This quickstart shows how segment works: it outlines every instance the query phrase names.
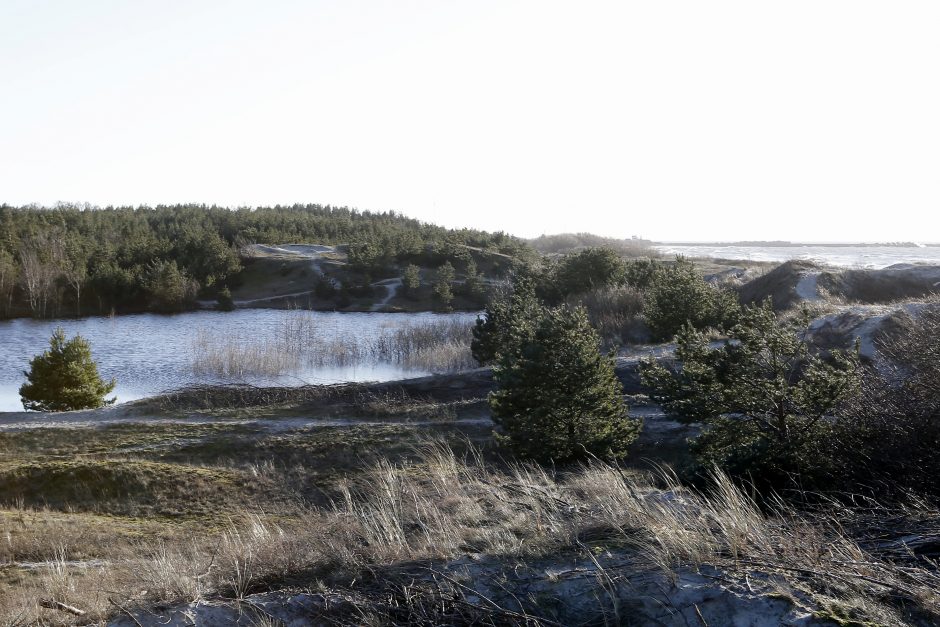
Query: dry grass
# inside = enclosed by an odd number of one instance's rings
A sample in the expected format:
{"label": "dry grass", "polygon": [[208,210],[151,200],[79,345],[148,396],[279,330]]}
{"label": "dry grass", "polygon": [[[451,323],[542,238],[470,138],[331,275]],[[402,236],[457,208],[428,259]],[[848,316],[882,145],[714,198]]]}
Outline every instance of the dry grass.
{"label": "dry grass", "polygon": [[600,335],[607,348],[618,347],[625,343],[642,343],[649,340],[649,332],[642,318],[643,306],[643,293],[635,288],[628,286],[598,289],[570,299],[569,304],[585,306],[591,323]]}
{"label": "dry grass", "polygon": [[0,602],[0,624],[31,624],[51,617],[35,603],[37,598],[49,598],[87,610],[91,618],[105,616],[128,602],[186,602],[217,594],[241,597],[279,583],[328,577],[334,582],[351,580],[366,570],[417,560],[448,560],[469,553],[509,556],[519,559],[554,556],[582,548],[585,542],[634,556],[636,568],[660,569],[668,574],[707,563],[735,576],[753,573],[771,574],[778,585],[804,590],[814,597],[889,624],[900,620],[892,603],[897,600],[931,616],[940,616],[940,576],[925,563],[900,565],[858,545],[834,524],[819,518],[809,520],[781,504],[767,512],[721,474],[713,476],[713,489],[707,494],[686,491],[666,472],[655,487],[643,478],[599,463],[558,477],[546,469],[518,464],[496,470],[473,451],[461,459],[445,445],[426,443],[416,463],[401,465],[381,462],[360,478],[348,481],[331,507],[299,509],[291,516],[246,515],[233,518],[222,532],[158,543],[120,538],[101,550],[106,566],[83,569],[69,564],[67,541],[46,536],[51,550],[49,566],[22,579]]}
{"label": "dry grass", "polygon": [[377,338],[370,346],[372,358],[402,365],[408,368],[438,372],[455,372],[475,367],[476,363],[470,352],[470,345],[472,338],[471,325],[457,320],[438,321],[396,329]]}
{"label": "dry grass", "polygon": [[249,337],[201,329],[192,345],[191,360],[195,374],[229,380],[239,380],[301,374],[307,369],[326,366],[346,366],[370,363],[391,363],[410,370],[442,373],[466,370],[476,365],[470,353],[471,325],[459,320],[434,321],[388,329],[374,337],[328,337],[317,327],[313,313],[293,310],[273,328]]}

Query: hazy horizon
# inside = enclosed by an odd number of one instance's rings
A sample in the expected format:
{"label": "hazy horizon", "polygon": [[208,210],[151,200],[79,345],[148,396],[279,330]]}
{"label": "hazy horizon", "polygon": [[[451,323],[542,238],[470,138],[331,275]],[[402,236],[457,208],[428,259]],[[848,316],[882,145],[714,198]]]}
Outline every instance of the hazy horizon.
{"label": "hazy horizon", "polygon": [[527,237],[564,232],[590,232],[611,237],[696,242],[755,240],[863,242],[940,241],[940,83],[932,79],[940,53],[940,5],[922,0],[893,6],[871,1],[670,3],[505,1],[302,2],[285,0],[262,4],[213,0],[188,4],[9,0],[0,5],[0,78],[7,94],[0,106],[0,201],[16,205],[62,201],[103,205],[199,203],[233,206],[314,202],[379,211],[390,210],[445,226],[501,230]]}

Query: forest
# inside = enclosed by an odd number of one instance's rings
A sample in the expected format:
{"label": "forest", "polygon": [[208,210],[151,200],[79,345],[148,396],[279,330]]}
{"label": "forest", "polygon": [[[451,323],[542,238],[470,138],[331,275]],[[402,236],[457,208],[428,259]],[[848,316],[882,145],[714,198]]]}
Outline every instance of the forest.
{"label": "forest", "polygon": [[16,207],[0,204],[0,318],[25,316],[46,317],[150,311],[171,312],[194,308],[197,299],[214,299],[223,290],[237,285],[242,267],[239,251],[248,243],[271,244],[301,242],[348,246],[349,263],[373,279],[392,272],[398,264],[409,263],[428,266],[463,262],[469,247],[515,257],[531,256],[535,253],[521,240],[501,232],[492,233],[471,229],[448,229],[411,219],[393,211],[376,212],[314,204],[233,209],[195,204],[121,207],[60,204],[53,207],[31,206]]}

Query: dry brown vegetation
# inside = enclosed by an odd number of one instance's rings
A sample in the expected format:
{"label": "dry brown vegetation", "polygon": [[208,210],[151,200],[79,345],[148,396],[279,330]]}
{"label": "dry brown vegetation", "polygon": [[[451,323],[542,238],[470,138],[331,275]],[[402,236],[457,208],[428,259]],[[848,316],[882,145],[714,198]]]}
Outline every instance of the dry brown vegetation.
{"label": "dry brown vegetation", "polygon": [[591,323],[601,337],[607,348],[618,347],[623,344],[635,344],[649,341],[649,332],[642,318],[643,308],[643,292],[627,285],[593,290],[585,294],[570,298],[569,305],[581,305],[586,309]]}
{"label": "dry brown vegetation", "polygon": [[[887,539],[863,548],[832,520],[804,517],[784,505],[763,509],[720,474],[707,494],[684,489],[665,471],[655,480],[598,463],[562,474],[518,463],[498,467],[472,446],[462,456],[441,442],[424,442],[410,461],[397,463],[383,460],[337,484],[331,503],[313,507],[299,502],[276,513],[231,511],[211,526],[184,525],[156,530],[146,524],[25,507],[8,508],[0,519],[0,551],[5,562],[43,561],[42,565],[7,567],[0,588],[0,620],[4,624],[87,622],[145,604],[187,603],[218,595],[236,598],[277,586],[328,587],[348,591],[371,586],[367,572],[411,562],[445,563],[466,554],[483,554],[521,561],[598,552],[623,556],[631,572],[677,573],[707,565],[736,580],[751,576],[754,585],[854,620],[899,625],[911,617],[940,617],[940,576],[912,554],[905,557]],[[88,611],[81,619],[40,607],[43,598]],[[624,573],[609,572],[612,604],[623,591],[614,590]]]}
{"label": "dry brown vegetation", "polygon": [[194,340],[191,353],[194,373],[230,380],[264,377],[275,377],[302,373],[304,369],[322,366],[343,366],[367,363],[391,363],[408,369],[442,373],[464,370],[476,366],[470,353],[471,325],[464,321],[448,319],[389,328],[375,337],[328,337],[317,327],[315,317],[308,311],[293,311],[266,333],[244,336],[202,329]]}

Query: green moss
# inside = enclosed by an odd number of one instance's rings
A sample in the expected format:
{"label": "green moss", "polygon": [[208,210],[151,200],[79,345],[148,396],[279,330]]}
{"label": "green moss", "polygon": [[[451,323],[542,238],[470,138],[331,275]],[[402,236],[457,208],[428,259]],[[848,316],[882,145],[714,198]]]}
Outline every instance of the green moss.
{"label": "green moss", "polygon": [[46,428],[0,433],[0,462],[42,458],[64,458],[72,459],[76,456],[101,456],[134,451],[152,446],[180,441],[213,437],[224,434],[235,434],[250,435],[259,431],[256,425],[230,424],[190,424],[174,422],[155,422],[144,423],[125,423],[109,425],[98,428]]}
{"label": "green moss", "polygon": [[412,455],[415,443],[427,436],[445,437],[459,448],[465,438],[488,439],[489,429],[481,426],[441,425],[412,425],[405,422],[325,427],[314,425],[274,430],[265,422],[295,416],[293,409],[287,413],[267,408],[267,417],[253,416],[260,422],[180,423],[157,422],[116,424],[98,428],[52,428],[0,434],[0,504],[130,517],[176,521],[197,521],[212,526],[247,506],[262,509],[269,514],[293,510],[295,500],[325,503],[331,498],[338,480],[354,475],[380,457],[399,459]]}
{"label": "green moss", "polygon": [[0,502],[20,504],[31,507],[47,507],[59,510],[89,511],[131,515],[197,516],[218,511],[241,501],[243,497],[259,491],[256,480],[246,473],[229,469],[209,468],[136,460],[86,460],[7,463],[0,465]]}

